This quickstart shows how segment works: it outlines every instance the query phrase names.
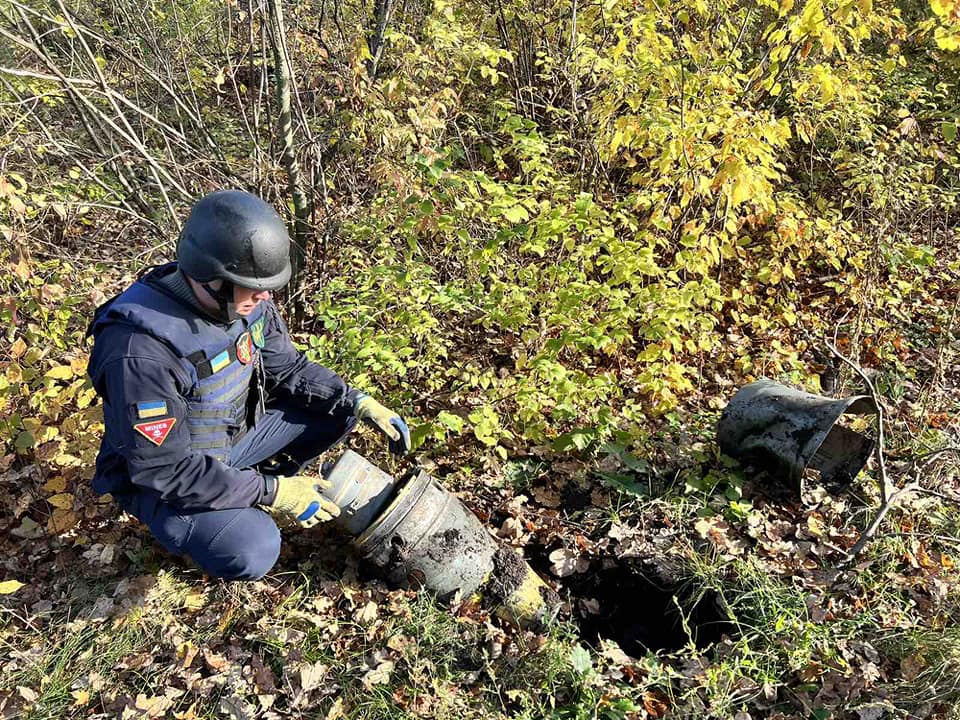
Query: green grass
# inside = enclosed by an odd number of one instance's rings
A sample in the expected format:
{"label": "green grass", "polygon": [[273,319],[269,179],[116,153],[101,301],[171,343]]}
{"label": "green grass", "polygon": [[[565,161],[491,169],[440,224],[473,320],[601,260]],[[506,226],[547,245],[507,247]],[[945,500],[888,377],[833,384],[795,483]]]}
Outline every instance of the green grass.
{"label": "green grass", "polygon": [[[40,652],[28,654],[29,660],[5,679],[5,685],[27,687],[38,692],[34,706],[24,716],[31,719],[60,718],[66,716],[74,701],[70,691],[85,688],[92,673],[97,673],[109,683],[113,682],[114,666],[124,658],[150,646],[158,627],[148,614],[133,610],[127,619],[116,623],[89,620],[90,609],[82,606],[69,608],[67,615],[61,616],[54,610],[44,621],[45,629],[26,623],[15,630],[8,625],[4,632],[5,651],[35,649]],[[17,642],[11,642],[11,632],[15,633]],[[147,678],[142,678],[142,686],[148,686]]]}

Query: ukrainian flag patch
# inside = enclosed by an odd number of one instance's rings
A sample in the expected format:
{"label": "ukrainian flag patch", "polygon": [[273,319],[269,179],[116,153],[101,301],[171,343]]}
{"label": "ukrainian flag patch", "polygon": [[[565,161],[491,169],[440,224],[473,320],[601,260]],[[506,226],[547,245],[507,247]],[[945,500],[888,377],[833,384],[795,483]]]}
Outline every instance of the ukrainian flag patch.
{"label": "ukrainian flag patch", "polygon": [[136,404],[138,418],[143,419],[155,417],[168,414],[166,401],[161,400],[156,401],[140,402]]}
{"label": "ukrainian flag patch", "polygon": [[214,373],[218,372],[230,364],[230,355],[228,350],[225,350],[213,358],[210,362],[211,372]]}

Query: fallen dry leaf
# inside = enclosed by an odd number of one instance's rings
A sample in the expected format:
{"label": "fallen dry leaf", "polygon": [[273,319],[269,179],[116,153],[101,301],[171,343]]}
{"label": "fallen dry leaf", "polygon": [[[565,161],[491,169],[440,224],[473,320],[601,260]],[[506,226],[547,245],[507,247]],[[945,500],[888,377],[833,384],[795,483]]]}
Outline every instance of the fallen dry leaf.
{"label": "fallen dry leaf", "polygon": [[315,663],[304,663],[299,669],[300,688],[302,692],[308,692],[319,687],[328,673],[330,667],[320,662]]}
{"label": "fallen dry leaf", "polygon": [[49,497],[47,501],[56,508],[59,508],[63,510],[69,510],[73,508],[74,496],[69,493],[59,493],[50,497]]}
{"label": "fallen dry leaf", "polygon": [[47,525],[47,531],[55,534],[64,532],[75,526],[78,521],[77,515],[70,510],[56,508],[49,519]]}
{"label": "fallen dry leaf", "polygon": [[363,625],[367,625],[373,622],[378,616],[378,603],[374,601],[369,601],[364,606],[357,614],[356,618],[359,623]]}
{"label": "fallen dry leaf", "polygon": [[643,700],[644,708],[651,717],[655,718],[664,717],[669,709],[669,701],[663,694],[656,691],[644,692]]}
{"label": "fallen dry leaf", "polygon": [[0,595],[12,594],[24,586],[24,584],[14,579],[0,582]]}
{"label": "fallen dry leaf", "polygon": [[115,603],[112,598],[104,596],[98,597],[90,611],[90,619],[96,621],[102,621],[108,619],[115,609]]}
{"label": "fallen dry leaf", "polygon": [[126,718],[152,718],[163,717],[167,710],[172,706],[173,702],[169,697],[163,696],[154,696],[150,697],[143,693],[138,694],[134,703],[135,711],[129,712],[130,708],[125,709],[121,717]]}
{"label": "fallen dry leaf", "polygon": [[198,648],[190,641],[184,641],[177,649],[177,657],[182,667],[187,669],[191,665],[198,652]]}
{"label": "fallen dry leaf", "polygon": [[10,534],[21,539],[34,539],[42,536],[43,530],[39,524],[29,517],[24,516],[20,526],[10,531]]}
{"label": "fallen dry leaf", "polygon": [[581,555],[575,551],[564,548],[560,548],[551,552],[549,558],[552,564],[551,570],[557,577],[565,577],[577,573],[582,573],[589,569],[590,563],[589,559]]}
{"label": "fallen dry leaf", "polygon": [[559,493],[550,488],[537,488],[532,491],[533,498],[536,502],[541,505],[548,508],[556,508],[560,506],[561,502],[561,497]]}
{"label": "fallen dry leaf", "polygon": [[200,587],[196,587],[188,591],[184,597],[183,605],[186,610],[192,612],[196,612],[202,609],[206,604],[206,590]]}
{"label": "fallen dry leaf", "polygon": [[363,676],[362,681],[363,685],[369,690],[376,685],[388,683],[392,672],[395,666],[395,662],[387,660],[381,663],[375,668],[369,671]]}
{"label": "fallen dry leaf", "polygon": [[113,563],[114,559],[116,546],[112,544],[105,544],[96,543],[87,550],[82,555],[89,563],[107,566]]}
{"label": "fallen dry leaf", "polygon": [[202,651],[202,655],[207,666],[215,672],[222,672],[229,667],[230,663],[224,656],[205,648]]}
{"label": "fallen dry leaf", "polygon": [[274,695],[277,691],[276,682],[276,678],[271,668],[265,665],[259,653],[254,653],[251,658],[251,665],[253,672],[253,680],[259,694],[268,695]]}
{"label": "fallen dry leaf", "polygon": [[900,663],[900,668],[902,676],[905,681],[913,681],[923,672],[927,665],[923,658],[918,655],[912,655],[904,658]]}
{"label": "fallen dry leaf", "polygon": [[728,533],[731,529],[726,521],[718,517],[702,518],[696,522],[695,529],[700,536],[709,541],[719,550],[727,554],[736,556],[745,553],[746,545],[742,540],[731,538]]}
{"label": "fallen dry leaf", "polygon": [[48,479],[41,489],[47,492],[57,494],[62,493],[66,490],[67,484],[66,478],[62,476],[55,476]]}
{"label": "fallen dry leaf", "polygon": [[508,517],[497,531],[497,536],[502,539],[512,542],[519,540],[525,535],[522,521],[515,517]]}

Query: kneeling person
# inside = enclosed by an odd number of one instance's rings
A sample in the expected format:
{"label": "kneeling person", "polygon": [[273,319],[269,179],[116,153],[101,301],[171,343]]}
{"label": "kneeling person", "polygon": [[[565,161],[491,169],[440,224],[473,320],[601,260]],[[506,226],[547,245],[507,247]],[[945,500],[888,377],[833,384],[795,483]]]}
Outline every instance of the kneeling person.
{"label": "kneeling person", "polygon": [[[301,468],[347,435],[361,418],[385,434],[394,453],[402,454],[410,450],[410,435],[402,418],[363,393],[349,387],[335,372],[308,360],[293,347],[286,327],[270,297],[290,280],[289,239],[283,221],[267,203],[249,193],[231,190],[212,193],[195,203],[178,239],[177,261],[156,268],[98,309],[90,328],[95,343],[87,371],[104,403],[104,434],[93,480],[94,491],[113,494],[120,506],[141,520],[169,551],[188,554],[207,574],[228,579],[257,579],[269,571],[279,555],[280,533],[269,513],[288,516],[307,527],[336,516],[339,508],[321,495],[322,478],[297,475]],[[255,469],[273,460],[275,472]]]}

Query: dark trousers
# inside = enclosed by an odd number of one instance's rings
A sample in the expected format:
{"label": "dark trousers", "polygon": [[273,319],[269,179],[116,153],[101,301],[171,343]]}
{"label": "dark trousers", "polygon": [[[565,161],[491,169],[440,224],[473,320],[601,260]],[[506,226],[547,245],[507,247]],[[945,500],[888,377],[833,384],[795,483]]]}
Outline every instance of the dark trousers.
{"label": "dark trousers", "polygon": [[[164,502],[154,493],[137,492],[117,497],[120,505],[147,525],[154,537],[170,552],[187,555],[208,575],[234,580],[260,578],[272,568],[280,552],[280,533],[272,518],[258,507],[221,510],[183,510]],[[269,407],[263,417],[233,448],[227,462],[232,467],[245,468],[273,460],[275,467],[269,469],[270,474],[293,474],[327,449],[343,440],[356,424],[356,419],[348,409],[336,414],[312,413],[299,408]]]}

